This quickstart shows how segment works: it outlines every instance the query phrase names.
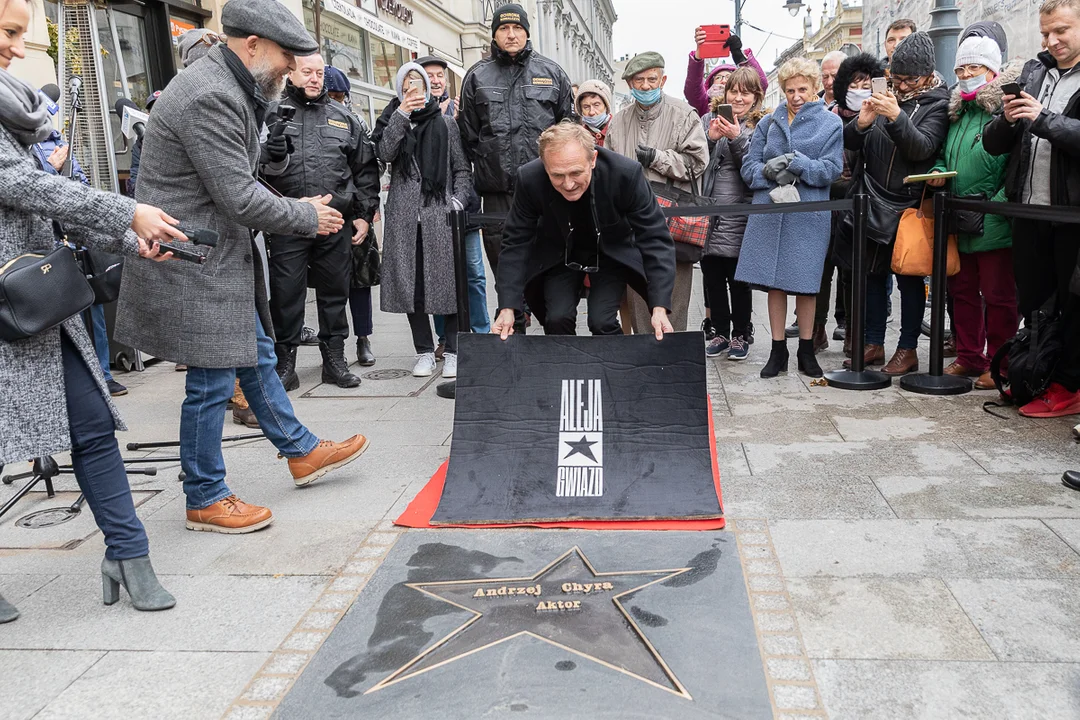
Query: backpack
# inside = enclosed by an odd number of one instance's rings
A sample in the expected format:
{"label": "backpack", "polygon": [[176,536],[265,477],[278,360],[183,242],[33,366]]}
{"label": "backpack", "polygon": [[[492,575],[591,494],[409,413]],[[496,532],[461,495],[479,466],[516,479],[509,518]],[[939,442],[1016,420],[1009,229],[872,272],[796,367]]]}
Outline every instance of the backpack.
{"label": "backpack", "polygon": [[1001,346],[991,360],[990,369],[991,376],[1001,396],[1002,403],[990,402],[984,403],[984,410],[993,414],[988,408],[1009,405],[1023,406],[1043,394],[1049,386],[1063,349],[1059,316],[1054,311],[1054,297],[1033,314],[1032,322],[1019,330],[1016,335]]}

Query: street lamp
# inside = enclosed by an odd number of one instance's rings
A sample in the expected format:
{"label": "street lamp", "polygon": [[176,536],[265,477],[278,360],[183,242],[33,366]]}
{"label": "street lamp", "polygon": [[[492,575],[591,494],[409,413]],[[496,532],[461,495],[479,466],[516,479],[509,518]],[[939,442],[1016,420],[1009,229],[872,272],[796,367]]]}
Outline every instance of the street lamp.
{"label": "street lamp", "polygon": [[785,7],[791,16],[793,17],[797,16],[804,5],[800,0],[786,0]]}

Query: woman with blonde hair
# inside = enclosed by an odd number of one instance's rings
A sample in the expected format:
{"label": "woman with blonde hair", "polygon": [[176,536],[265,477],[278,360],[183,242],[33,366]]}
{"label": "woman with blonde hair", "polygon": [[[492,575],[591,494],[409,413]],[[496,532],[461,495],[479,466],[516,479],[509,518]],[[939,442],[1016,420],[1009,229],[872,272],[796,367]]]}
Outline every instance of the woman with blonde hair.
{"label": "woman with blonde hair", "polygon": [[[806,58],[788,60],[779,68],[778,78],[786,98],[774,112],[758,123],[741,170],[742,178],[754,192],[753,203],[805,201],[828,201],[831,183],[839,177],[843,168],[842,121],[827,109],[818,95],[822,86],[819,66]],[[788,295],[795,295],[799,331],[798,368],[811,378],[824,375],[814,356],[812,337],[816,300],[830,237],[830,212],[804,213],[756,215],[749,217],[734,279],[767,291],[772,347],[769,360],[761,371],[761,377],[773,377],[787,369],[789,357],[784,330]]]}
{"label": "woman with blonde hair", "polygon": [[[763,116],[764,89],[757,73],[749,68],[739,68],[727,78],[724,95],[713,99],[707,133],[710,146],[710,159],[702,178],[702,194],[717,204],[751,203],[752,194],[740,175],[742,166],[754,129]],[[750,286],[734,278],[747,221],[746,215],[724,215],[711,218],[710,230],[701,263],[705,292],[709,300],[712,324],[716,333],[706,348],[706,355],[714,357],[726,352],[729,360],[741,360],[747,357],[749,344],[753,343],[753,326],[751,322],[752,298]],[[730,110],[734,123],[727,119],[726,110]]]}

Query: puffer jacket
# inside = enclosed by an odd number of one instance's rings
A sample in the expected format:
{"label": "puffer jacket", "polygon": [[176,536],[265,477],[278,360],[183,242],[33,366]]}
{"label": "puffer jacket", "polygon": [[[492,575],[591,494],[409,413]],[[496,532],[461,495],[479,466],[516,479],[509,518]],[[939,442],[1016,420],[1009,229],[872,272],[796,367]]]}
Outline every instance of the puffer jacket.
{"label": "puffer jacket", "polygon": [[[908,197],[913,208],[923,195],[924,183],[906,184],[902,181],[907,175],[927,173],[934,165],[948,132],[949,124],[948,110],[949,92],[943,85],[900,103],[900,115],[892,122],[879,116],[866,131],[859,130],[856,117],[847,123],[844,130],[844,145],[847,150],[861,153],[853,170],[852,189],[859,188],[859,175],[865,171],[881,186],[895,195]],[[884,246],[867,238],[866,271],[873,274],[888,273],[891,269],[893,243]],[[846,233],[840,233],[836,245],[836,259],[844,269],[850,267],[852,254],[851,237]]]}
{"label": "puffer jacket", "polygon": [[[722,137],[712,145],[710,160],[703,175],[702,196],[710,199],[717,204],[750,204],[754,195],[743,180],[741,174],[742,162],[749,147],[755,126],[743,120],[740,135],[733,140]],[[705,248],[705,255],[723,257],[738,257],[747,223],[747,215],[721,215],[711,217],[710,232]]]}
{"label": "puffer jacket", "polygon": [[[1022,66],[1015,64],[1005,68],[998,77],[978,90],[974,99],[969,101],[962,99],[959,88],[953,90],[949,106],[950,128],[938,162],[932,171],[956,171],[958,175],[948,181],[947,188],[958,198],[982,193],[987,200],[1005,201],[1004,183],[1008,156],[993,156],[986,151],[981,142],[985,126],[1002,107],[1002,85],[1017,79]],[[996,215],[985,215],[982,235],[959,234],[957,247],[961,253],[973,253],[1012,247],[1011,226],[1006,218]]]}
{"label": "puffer jacket", "polygon": [[538,157],[537,140],[544,130],[560,121],[574,116],[571,84],[567,75],[557,63],[533,51],[530,41],[515,58],[499,49],[493,41],[491,57],[480,61],[471,67],[463,82],[458,120],[465,156],[472,163],[475,187],[478,193],[512,193],[518,167]]}

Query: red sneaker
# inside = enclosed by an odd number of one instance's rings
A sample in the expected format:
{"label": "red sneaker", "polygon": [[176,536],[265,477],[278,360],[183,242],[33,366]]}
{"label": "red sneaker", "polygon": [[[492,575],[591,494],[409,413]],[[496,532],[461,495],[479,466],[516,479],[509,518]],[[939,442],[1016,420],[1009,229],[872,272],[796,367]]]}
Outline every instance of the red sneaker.
{"label": "red sneaker", "polygon": [[1080,391],[1076,392],[1070,391],[1058,383],[1052,383],[1044,394],[1019,409],[1020,414],[1027,417],[1042,418],[1059,417],[1076,414],[1080,414]]}

